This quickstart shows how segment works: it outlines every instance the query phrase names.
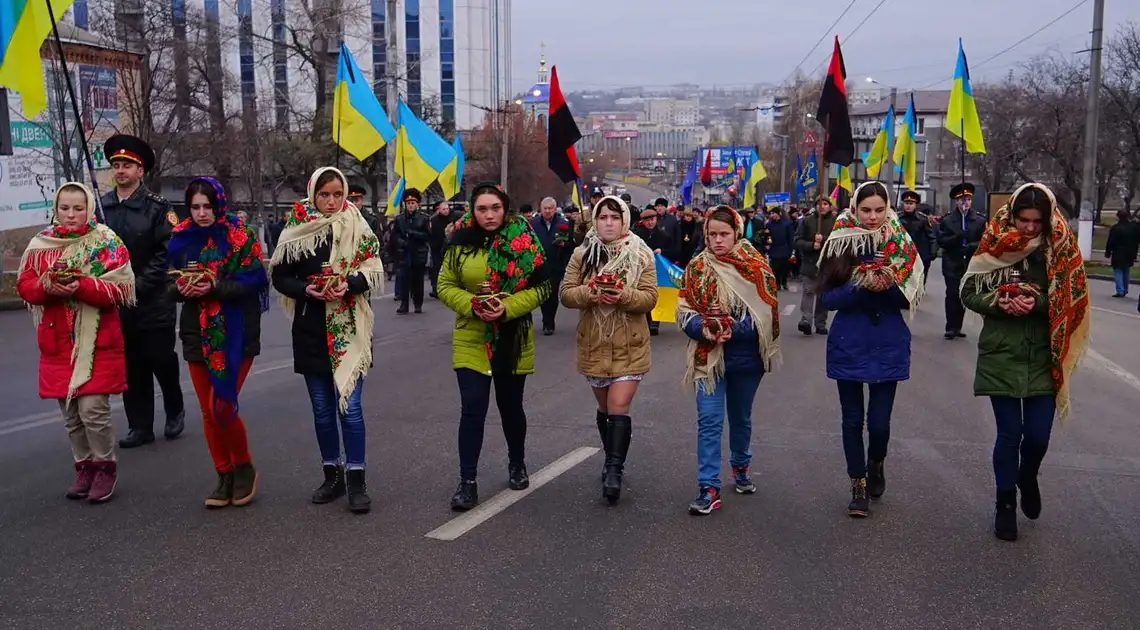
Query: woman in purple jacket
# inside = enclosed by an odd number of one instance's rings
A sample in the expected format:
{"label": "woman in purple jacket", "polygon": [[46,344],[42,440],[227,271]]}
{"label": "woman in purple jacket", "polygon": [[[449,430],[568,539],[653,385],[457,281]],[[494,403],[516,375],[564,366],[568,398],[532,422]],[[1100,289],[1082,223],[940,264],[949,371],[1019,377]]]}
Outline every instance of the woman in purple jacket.
{"label": "woman in purple jacket", "polygon": [[[852,492],[848,513],[852,518],[869,516],[869,498],[879,498],[885,490],[884,464],[890,432],[890,418],[898,382],[909,379],[911,335],[902,311],[914,312],[923,294],[924,270],[916,248],[889,205],[887,190],[880,182],[867,182],[854,191],[852,206],[838,217],[832,232],[820,253],[820,272],[823,307],[837,312],[827,342],[827,376],[837,382],[842,418],[842,440]],[[869,444],[864,458],[863,427],[866,422]],[[864,384],[870,394],[864,409]]]}

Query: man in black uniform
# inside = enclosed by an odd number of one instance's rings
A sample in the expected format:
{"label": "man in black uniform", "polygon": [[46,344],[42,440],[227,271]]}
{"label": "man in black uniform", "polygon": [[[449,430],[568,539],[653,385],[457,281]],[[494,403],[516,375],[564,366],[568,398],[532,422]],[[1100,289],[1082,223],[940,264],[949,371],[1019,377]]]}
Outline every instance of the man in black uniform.
{"label": "man in black uniform", "polygon": [[404,209],[394,222],[392,239],[395,255],[403,280],[399,285],[399,299],[401,306],[397,309],[398,314],[408,314],[409,298],[414,305],[415,313],[421,313],[424,299],[424,283],[428,259],[430,235],[428,217],[419,211],[419,205],[422,201],[422,195],[418,190],[408,189],[404,196]]}
{"label": "man in black uniform", "polygon": [[951,196],[955,209],[945,216],[940,225],[938,242],[942,249],[942,270],[946,284],[945,307],[946,324],[944,337],[948,340],[965,337],[961,331],[965,314],[965,310],[960,298],[960,285],[970,259],[979,245],[987,220],[971,210],[972,199],[975,189],[974,184],[962,183],[952,187]]}
{"label": "man in black uniform", "polygon": [[367,224],[379,239],[382,235],[383,225],[381,216],[374,211],[371,205],[366,205],[365,198],[367,194],[367,189],[363,186],[354,184],[349,186],[347,200],[359,209],[363,218]]}
{"label": "man in black uniform", "polygon": [[899,217],[901,223],[916,246],[920,258],[924,266],[924,285],[930,274],[930,267],[934,258],[934,238],[931,219],[924,213],[917,210],[921,197],[917,192],[908,190],[902,193],[902,200],[903,210]]}
{"label": "man in black uniform", "polygon": [[182,219],[164,198],[148,190],[142,183],[145,173],[154,167],[155,157],[151,148],[141,139],[126,135],[114,135],[105,142],[104,151],[112,166],[116,189],[101,198],[106,225],[122,239],[130,254],[131,265],[136,277],[137,306],[120,311],[127,370],[127,390],[122,396],[129,427],[128,436],[119,442],[121,448],[135,448],[154,441],[154,378],[161,388],[166,419],[164,435],[168,439],[176,438],[184,429],[184,409],[179,372],[179,362],[175,351],[176,323],[174,302],[167,296],[166,248],[172,229]]}

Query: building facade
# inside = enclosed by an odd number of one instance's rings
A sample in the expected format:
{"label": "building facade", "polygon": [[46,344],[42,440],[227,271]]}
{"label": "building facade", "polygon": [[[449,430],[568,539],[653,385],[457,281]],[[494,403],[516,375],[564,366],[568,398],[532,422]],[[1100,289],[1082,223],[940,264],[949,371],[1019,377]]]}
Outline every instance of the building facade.
{"label": "building facade", "polygon": [[[202,16],[206,41],[217,38],[217,47],[207,46],[206,65],[218,68],[228,81],[222,95],[227,113],[255,114],[261,125],[287,129],[315,103],[316,79],[311,65],[292,49],[294,38],[307,41],[317,34],[327,37],[327,50],[312,51],[322,57],[329,75],[323,90],[331,94],[339,44],[343,39],[384,104],[386,97],[386,72],[394,64],[400,94],[417,112],[430,101],[434,112],[460,130],[472,128],[483,122],[486,109],[500,108],[511,99],[511,0],[397,0],[395,15],[390,15],[387,0],[144,0],[148,3],[169,2],[172,8],[174,37],[192,40],[203,35],[187,24]],[[91,15],[106,6],[118,15],[143,12],[143,0],[77,0],[69,17],[78,28],[91,28],[96,22]],[[390,20],[395,20],[398,43],[398,58],[389,60],[387,35]],[[335,27],[327,32],[316,31],[323,12],[333,14]],[[189,94],[193,86],[179,85],[175,87]]]}

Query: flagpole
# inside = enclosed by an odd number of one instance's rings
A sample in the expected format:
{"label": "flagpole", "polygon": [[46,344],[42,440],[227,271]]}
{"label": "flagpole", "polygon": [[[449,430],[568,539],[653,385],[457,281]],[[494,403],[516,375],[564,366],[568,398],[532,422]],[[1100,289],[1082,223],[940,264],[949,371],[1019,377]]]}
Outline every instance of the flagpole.
{"label": "flagpole", "polygon": [[[335,114],[337,122],[336,137],[336,147],[335,166],[339,171],[342,150],[341,143],[341,125],[342,117],[343,99],[336,98],[336,95],[339,90],[339,81],[334,87],[334,102],[336,109]],[[342,40],[341,43],[339,54],[343,58],[344,50],[344,42]],[[338,58],[338,63],[348,63],[344,60]]]}
{"label": "flagpole", "polygon": [[[52,25],[52,29],[58,52],[62,71],[65,79],[66,86],[76,120],[78,133],[91,180],[90,184],[94,193],[96,218],[101,222],[105,221],[93,162],[82,123],[82,117],[66,60],[61,37],[59,33],[57,20],[50,0],[45,0]],[[62,120],[60,125],[66,134],[66,121]]]}
{"label": "flagpole", "polygon": [[961,173],[961,184],[966,182],[965,168],[966,150],[966,143],[964,127],[964,115],[960,122],[961,136],[960,163]]}

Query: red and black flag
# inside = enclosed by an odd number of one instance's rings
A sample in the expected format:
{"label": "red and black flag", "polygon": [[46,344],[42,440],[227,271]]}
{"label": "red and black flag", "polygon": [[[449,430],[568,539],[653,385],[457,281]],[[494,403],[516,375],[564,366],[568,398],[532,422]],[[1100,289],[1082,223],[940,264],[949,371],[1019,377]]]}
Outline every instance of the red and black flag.
{"label": "red and black flag", "polygon": [[549,167],[562,181],[568,183],[581,178],[580,169],[574,145],[582,136],[564,98],[560,88],[556,66],[551,69],[549,101],[548,134]]}
{"label": "red and black flag", "polygon": [[825,161],[846,166],[853,162],[855,155],[855,149],[849,113],[845,83],[846,73],[838,36],[836,36],[833,53],[823,87],[816,117],[825,130],[825,143],[823,156]]}
{"label": "red and black flag", "polygon": [[700,181],[706,188],[712,185],[712,168],[711,157],[712,153],[711,148],[707,152],[705,165],[700,170]]}

